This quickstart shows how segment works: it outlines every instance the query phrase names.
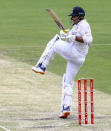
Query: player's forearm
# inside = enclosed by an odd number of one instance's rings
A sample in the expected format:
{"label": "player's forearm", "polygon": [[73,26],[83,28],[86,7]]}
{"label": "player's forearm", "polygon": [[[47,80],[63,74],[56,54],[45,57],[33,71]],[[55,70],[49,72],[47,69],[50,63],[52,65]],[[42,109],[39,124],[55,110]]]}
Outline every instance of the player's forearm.
{"label": "player's forearm", "polygon": [[84,43],[84,41],[82,37],[77,36],[76,35],[75,40],[81,43]]}
{"label": "player's forearm", "polygon": [[91,43],[93,40],[92,36],[87,36],[81,37],[77,36],[76,35],[75,40],[81,43]]}
{"label": "player's forearm", "polygon": [[63,30],[60,34],[61,38],[66,40],[66,41],[70,43],[71,42],[75,42],[76,41],[82,43],[91,43],[92,41],[92,36],[90,35],[84,35],[83,37],[81,36],[72,35],[71,33],[71,35],[63,32]]}

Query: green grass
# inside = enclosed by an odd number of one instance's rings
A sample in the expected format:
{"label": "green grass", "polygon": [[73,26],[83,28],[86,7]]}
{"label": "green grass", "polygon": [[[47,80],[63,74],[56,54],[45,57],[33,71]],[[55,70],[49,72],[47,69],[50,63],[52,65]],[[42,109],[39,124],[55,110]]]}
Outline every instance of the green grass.
{"label": "green grass", "polygon": [[[35,65],[37,60],[40,56],[45,47],[47,42],[57,33],[59,33],[59,29],[53,21],[45,10],[45,8],[52,8],[57,14],[60,17],[66,28],[71,28],[71,25],[69,23],[69,19],[68,14],[70,13],[73,6],[81,6],[85,9],[86,13],[86,17],[91,26],[94,39],[93,44],[104,44],[111,43],[110,41],[111,33],[110,29],[111,25],[111,15],[110,17],[111,7],[110,9],[111,1],[109,0],[103,0],[99,1],[95,0],[92,1],[88,0],[73,0],[67,1],[61,0],[54,0],[56,1],[48,0],[44,1],[44,0],[7,0],[0,0],[0,37],[0,55],[7,55],[30,64]],[[76,78],[76,81],[80,77],[87,77],[89,76],[94,77],[94,84],[96,88],[105,92],[111,94],[110,82],[111,68],[111,61],[110,63],[111,55],[111,46],[91,46],[86,61],[83,66],[80,70]],[[51,62],[48,68],[51,72],[58,73],[56,74],[62,75],[65,71],[66,62],[60,56],[56,55],[55,60]]]}

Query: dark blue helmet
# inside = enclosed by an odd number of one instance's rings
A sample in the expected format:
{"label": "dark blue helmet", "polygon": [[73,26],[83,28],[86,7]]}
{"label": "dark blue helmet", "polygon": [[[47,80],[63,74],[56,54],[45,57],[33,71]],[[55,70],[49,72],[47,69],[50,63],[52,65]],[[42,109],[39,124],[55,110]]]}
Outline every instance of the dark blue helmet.
{"label": "dark blue helmet", "polygon": [[83,17],[85,16],[85,12],[83,8],[79,7],[75,7],[72,9],[72,13],[68,15],[71,16],[77,16],[78,18]]}

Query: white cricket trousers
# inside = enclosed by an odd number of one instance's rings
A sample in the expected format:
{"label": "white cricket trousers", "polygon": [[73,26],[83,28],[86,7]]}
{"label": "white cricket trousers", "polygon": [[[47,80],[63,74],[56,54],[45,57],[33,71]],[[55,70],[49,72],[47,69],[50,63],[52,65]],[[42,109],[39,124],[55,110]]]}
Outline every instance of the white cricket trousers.
{"label": "white cricket trousers", "polygon": [[70,106],[71,108],[72,104],[72,97],[73,93],[74,79],[80,68],[84,62],[85,60],[85,56],[81,55],[76,49],[74,44],[72,43],[68,43],[64,41],[63,42],[60,38],[60,40],[56,41],[54,45],[54,49],[53,47],[54,52],[59,54],[60,55],[67,61],[66,72],[63,76],[62,85],[62,92],[61,107],[61,112],[62,112],[64,107]]}
{"label": "white cricket trousers", "polygon": [[[69,43],[62,40],[60,38],[59,35],[56,35],[48,44],[38,63],[42,60],[43,65],[46,67],[49,63],[52,58],[53,58],[56,53],[60,55],[67,61],[66,72],[63,76],[62,87],[62,98],[61,107],[66,106],[71,106],[72,104],[72,99],[73,87],[74,79],[80,68],[84,62],[85,60],[85,56],[79,53],[76,49],[74,43]],[[57,39],[58,37],[59,39]]]}

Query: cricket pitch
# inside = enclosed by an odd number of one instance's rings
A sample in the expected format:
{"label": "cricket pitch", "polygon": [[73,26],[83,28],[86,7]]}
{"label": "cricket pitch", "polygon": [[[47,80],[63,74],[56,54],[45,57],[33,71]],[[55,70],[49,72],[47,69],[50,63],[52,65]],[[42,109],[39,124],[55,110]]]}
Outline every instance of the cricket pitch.
{"label": "cricket pitch", "polygon": [[[63,120],[59,118],[60,109],[61,97],[61,85],[62,77],[47,71],[45,75],[40,75],[35,73],[31,71],[32,66],[25,63],[19,62],[13,59],[6,57],[0,57],[0,131],[4,130],[17,131],[90,131],[96,131],[94,130],[101,131],[107,131],[111,129],[111,96],[102,92],[95,90],[94,91],[94,107],[95,121],[94,119],[95,124],[93,125],[88,124],[87,126],[83,124],[82,126],[78,126],[78,100],[77,85],[75,82],[72,107],[72,112],[68,119]],[[89,101],[89,110],[88,119],[90,123],[90,99]],[[5,127],[6,129],[1,128],[1,126]],[[84,106],[82,106],[82,110],[84,110]]]}

